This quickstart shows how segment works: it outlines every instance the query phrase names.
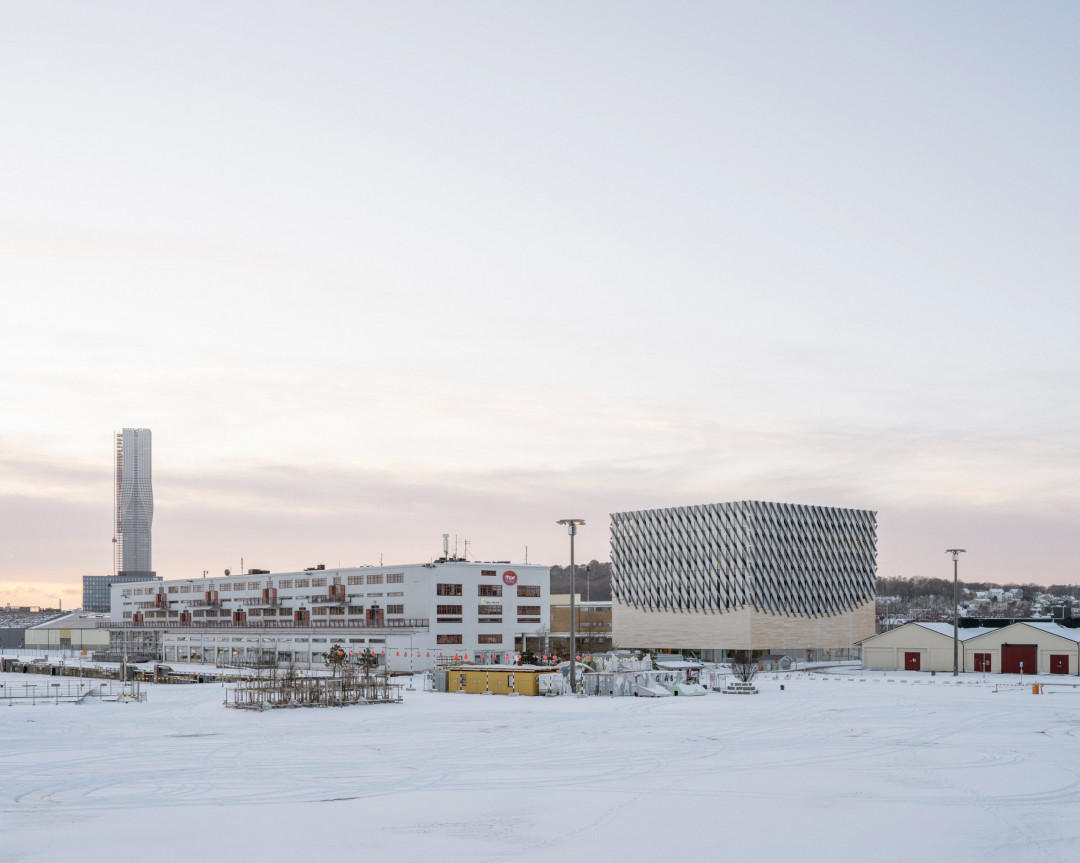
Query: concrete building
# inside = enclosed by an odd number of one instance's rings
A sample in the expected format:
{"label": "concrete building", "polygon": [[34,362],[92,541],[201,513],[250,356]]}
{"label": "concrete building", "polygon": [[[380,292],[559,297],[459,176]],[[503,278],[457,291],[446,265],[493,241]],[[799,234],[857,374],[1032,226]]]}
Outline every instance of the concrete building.
{"label": "concrete building", "polygon": [[115,438],[115,557],[117,570],[122,573],[152,575],[151,554],[152,550],[151,533],[153,517],[153,497],[151,467],[151,433],[149,429],[124,428]]}
{"label": "concrete building", "polygon": [[[861,640],[863,668],[893,670],[951,672],[953,668],[953,624],[940,622],[912,622]],[[988,628],[959,628],[958,633],[960,667],[965,667],[966,658],[965,645],[972,638],[996,631]]]}
{"label": "concrete building", "polygon": [[101,613],[110,611],[112,593],[111,588],[113,584],[143,582],[150,580],[161,580],[152,573],[148,574],[144,573],[134,574],[123,573],[110,575],[86,575],[82,577],[83,582],[82,611]]}
{"label": "concrete building", "polygon": [[729,650],[744,650],[790,654],[799,658],[846,654],[854,643],[875,633],[876,519],[873,511],[750,501],[616,513],[611,516],[613,627],[617,647],[696,653],[706,659],[719,659]]}
{"label": "concrete building", "polygon": [[450,559],[419,565],[326,569],[321,566],[297,572],[274,573],[251,569],[246,575],[112,585],[113,651],[126,639],[130,648],[152,651],[168,660],[248,665],[255,657],[270,657],[280,662],[319,665],[330,644],[339,643],[350,651],[374,650],[394,670],[420,670],[456,658],[489,665],[512,662],[522,640],[550,627],[548,566],[474,562]]}

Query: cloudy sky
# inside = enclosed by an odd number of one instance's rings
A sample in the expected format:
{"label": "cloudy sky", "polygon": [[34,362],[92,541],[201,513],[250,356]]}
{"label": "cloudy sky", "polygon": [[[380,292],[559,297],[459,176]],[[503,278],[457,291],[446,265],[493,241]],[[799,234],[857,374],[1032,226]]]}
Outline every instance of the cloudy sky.
{"label": "cloudy sky", "polygon": [[578,556],[607,560],[610,511],[751,498],[878,510],[880,574],[951,575],[945,547],[967,546],[966,577],[1076,583],[1080,556],[1080,301],[1077,297],[1080,123],[1080,12],[1070,3],[277,3],[11,2],[0,5],[0,322],[0,601],[77,605],[81,574],[111,572],[112,432],[130,425],[154,430],[154,568],[169,578],[244,566],[270,569],[429,560],[448,531],[477,558],[566,563],[569,548],[558,517],[585,517]]}

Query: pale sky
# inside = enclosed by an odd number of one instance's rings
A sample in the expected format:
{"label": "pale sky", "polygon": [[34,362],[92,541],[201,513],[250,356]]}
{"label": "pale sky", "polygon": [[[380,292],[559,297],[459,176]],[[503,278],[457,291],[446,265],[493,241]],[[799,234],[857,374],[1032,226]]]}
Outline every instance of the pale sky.
{"label": "pale sky", "polygon": [[443,531],[469,540],[472,557],[567,563],[569,542],[557,518],[585,517],[577,556],[607,560],[609,512],[753,498],[877,510],[880,575],[952,575],[945,547],[966,546],[962,577],[1064,584],[1080,581],[1080,371],[1077,239],[1080,219],[1080,13],[1074,3],[493,3],[5,3],[0,6],[0,278],[4,290],[0,370],[0,602],[78,605],[81,574],[111,572],[113,431],[146,426],[154,431],[154,569],[167,578],[244,566],[271,569],[423,561],[439,553]]}

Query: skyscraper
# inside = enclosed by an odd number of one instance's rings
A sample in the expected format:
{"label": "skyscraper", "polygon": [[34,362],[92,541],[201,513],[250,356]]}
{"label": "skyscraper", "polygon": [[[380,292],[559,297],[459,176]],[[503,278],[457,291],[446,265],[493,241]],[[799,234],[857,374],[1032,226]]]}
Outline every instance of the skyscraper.
{"label": "skyscraper", "polygon": [[116,435],[116,486],[115,490],[116,518],[115,552],[117,570],[124,574],[152,573],[151,556],[151,528],[153,517],[153,497],[151,479],[151,433],[149,429],[126,428]]}

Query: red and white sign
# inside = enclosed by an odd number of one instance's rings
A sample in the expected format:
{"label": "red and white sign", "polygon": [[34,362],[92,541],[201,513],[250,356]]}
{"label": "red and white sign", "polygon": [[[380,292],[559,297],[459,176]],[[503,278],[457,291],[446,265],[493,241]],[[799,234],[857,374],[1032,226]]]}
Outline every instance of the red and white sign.
{"label": "red and white sign", "polygon": [[503,573],[502,579],[507,586],[514,586],[518,580],[517,574],[513,570],[508,570]]}

